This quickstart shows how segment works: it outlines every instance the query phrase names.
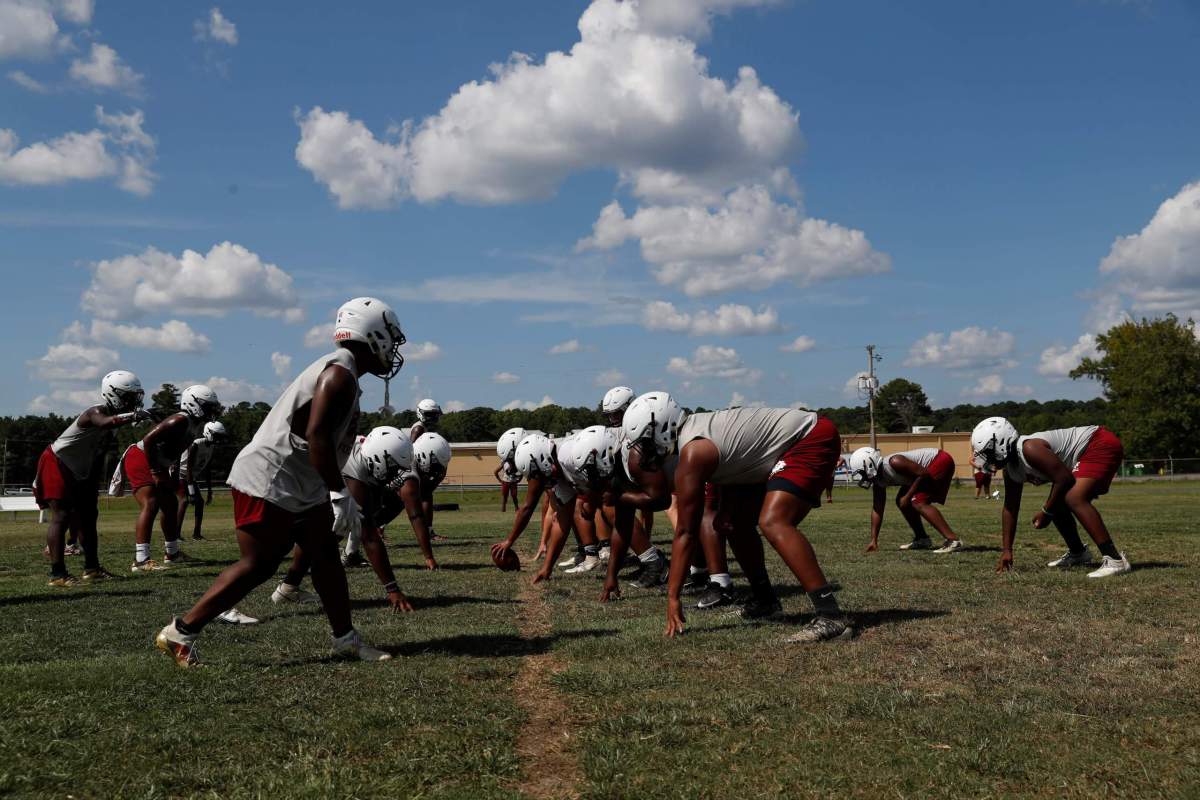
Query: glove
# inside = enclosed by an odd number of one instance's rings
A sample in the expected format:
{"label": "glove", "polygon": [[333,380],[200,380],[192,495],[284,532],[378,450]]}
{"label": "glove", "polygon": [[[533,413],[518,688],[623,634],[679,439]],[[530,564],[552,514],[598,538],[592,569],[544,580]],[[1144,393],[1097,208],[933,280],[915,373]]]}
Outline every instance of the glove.
{"label": "glove", "polygon": [[152,414],[148,411],[144,409],[138,409],[133,412],[134,414],[134,422],[143,422],[152,419]]}
{"label": "glove", "polygon": [[330,491],[330,497],[334,516],[333,533],[338,536],[360,535],[361,530],[362,514],[353,496],[347,491]]}

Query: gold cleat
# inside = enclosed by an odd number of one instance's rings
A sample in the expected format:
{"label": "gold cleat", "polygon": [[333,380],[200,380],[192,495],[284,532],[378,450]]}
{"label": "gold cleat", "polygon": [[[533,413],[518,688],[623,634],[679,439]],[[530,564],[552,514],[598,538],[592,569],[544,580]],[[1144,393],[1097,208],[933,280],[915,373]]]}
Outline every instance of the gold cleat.
{"label": "gold cleat", "polygon": [[53,577],[48,581],[48,585],[56,587],[67,588],[78,586],[80,582],[78,578],[70,575]]}
{"label": "gold cleat", "polygon": [[97,568],[93,569],[86,569],[82,572],[81,577],[82,581],[87,582],[97,582],[112,579],[117,577],[102,568]]}
{"label": "gold cleat", "polygon": [[194,667],[200,664],[196,643],[197,635],[184,635],[177,630],[175,619],[171,624],[163,628],[157,635],[155,641],[157,648],[172,657],[178,666],[185,668]]}
{"label": "gold cleat", "polygon": [[133,563],[130,568],[131,572],[135,573],[144,572],[156,572],[165,570],[168,567],[152,559],[147,560]]}

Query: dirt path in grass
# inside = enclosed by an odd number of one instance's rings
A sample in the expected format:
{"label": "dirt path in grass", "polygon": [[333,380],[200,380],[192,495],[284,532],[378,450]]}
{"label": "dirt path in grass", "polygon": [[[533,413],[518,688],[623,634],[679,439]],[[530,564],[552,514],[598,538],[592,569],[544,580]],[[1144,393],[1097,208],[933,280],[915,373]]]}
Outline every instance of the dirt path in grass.
{"label": "dirt path in grass", "polygon": [[[553,688],[552,677],[566,668],[566,664],[549,652],[525,656],[514,683],[517,703],[526,714],[526,721],[518,732],[516,747],[522,766],[522,778],[517,788],[527,796],[541,800],[552,798],[577,798],[582,777],[576,750],[576,731],[564,697]],[[542,591],[524,578],[518,598],[522,604],[517,623],[522,637],[532,640],[549,635],[551,630],[550,609],[543,597]]]}

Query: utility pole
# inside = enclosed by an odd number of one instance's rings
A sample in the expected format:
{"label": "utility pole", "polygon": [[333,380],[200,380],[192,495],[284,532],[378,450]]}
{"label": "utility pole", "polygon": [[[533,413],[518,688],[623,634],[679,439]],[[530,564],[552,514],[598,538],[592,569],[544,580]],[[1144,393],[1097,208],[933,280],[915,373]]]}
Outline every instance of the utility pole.
{"label": "utility pole", "polygon": [[882,358],[875,355],[875,344],[865,346],[868,354],[868,371],[865,386],[868,397],[870,426],[870,444],[873,449],[877,449],[877,439],[875,421],[875,397],[878,386],[878,382],[875,376],[874,364]]}

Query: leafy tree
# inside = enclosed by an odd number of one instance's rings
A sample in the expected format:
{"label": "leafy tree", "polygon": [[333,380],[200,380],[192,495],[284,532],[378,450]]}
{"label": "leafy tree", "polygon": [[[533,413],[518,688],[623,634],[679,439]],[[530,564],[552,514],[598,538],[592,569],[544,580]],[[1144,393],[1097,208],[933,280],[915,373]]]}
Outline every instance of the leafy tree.
{"label": "leafy tree", "polygon": [[901,378],[896,378],[883,385],[878,391],[876,397],[876,422],[883,431],[892,432],[910,432],[914,424],[932,414],[927,397],[920,384]]}
{"label": "leafy tree", "polygon": [[168,383],[164,383],[151,397],[151,408],[165,414],[175,413],[179,409],[180,391],[175,385]]}
{"label": "leafy tree", "polygon": [[1072,378],[1088,377],[1099,381],[1111,406],[1111,418],[1129,453],[1141,457],[1160,457],[1166,455],[1192,455],[1200,453],[1200,341],[1194,321],[1181,323],[1173,314],[1159,319],[1123,322],[1097,337],[1097,348],[1102,355],[1098,358],[1086,358],[1071,374]]}

